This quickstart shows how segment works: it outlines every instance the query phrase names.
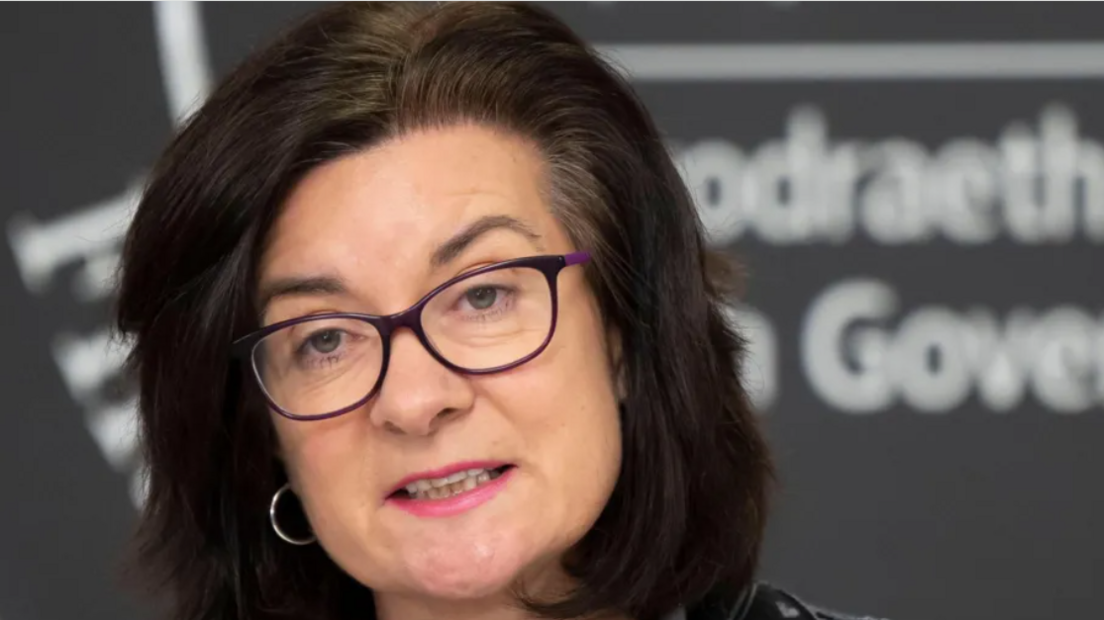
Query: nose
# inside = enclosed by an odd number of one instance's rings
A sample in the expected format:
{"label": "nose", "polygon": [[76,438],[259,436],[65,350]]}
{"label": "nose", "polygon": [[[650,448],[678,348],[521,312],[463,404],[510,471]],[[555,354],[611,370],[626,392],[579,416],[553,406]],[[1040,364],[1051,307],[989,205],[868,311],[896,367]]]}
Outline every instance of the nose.
{"label": "nose", "polygon": [[433,357],[409,328],[401,328],[392,334],[390,357],[386,374],[370,412],[371,421],[376,426],[397,434],[417,436],[431,436],[446,422],[460,417],[470,410],[474,395],[468,378],[445,367]]}

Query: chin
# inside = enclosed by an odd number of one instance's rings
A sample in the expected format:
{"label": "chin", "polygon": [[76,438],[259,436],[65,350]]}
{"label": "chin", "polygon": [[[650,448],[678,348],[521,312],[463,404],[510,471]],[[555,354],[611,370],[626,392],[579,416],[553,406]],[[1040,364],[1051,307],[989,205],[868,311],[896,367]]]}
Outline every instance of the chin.
{"label": "chin", "polygon": [[483,575],[470,574],[468,575],[452,575],[442,578],[432,577],[421,581],[418,588],[422,596],[440,600],[466,601],[495,598],[509,591],[513,583],[513,579],[488,579]]}
{"label": "chin", "polygon": [[440,599],[460,600],[481,599],[493,597],[509,591],[516,581],[520,572],[519,567],[510,562],[486,562],[481,566],[467,565],[454,561],[443,561],[417,567],[413,575],[417,589],[427,596]]}
{"label": "chin", "polygon": [[488,598],[508,592],[529,563],[517,545],[504,544],[507,540],[471,542],[459,545],[440,545],[417,554],[407,565],[407,573],[413,582],[411,586],[425,595],[435,598],[456,600]]}

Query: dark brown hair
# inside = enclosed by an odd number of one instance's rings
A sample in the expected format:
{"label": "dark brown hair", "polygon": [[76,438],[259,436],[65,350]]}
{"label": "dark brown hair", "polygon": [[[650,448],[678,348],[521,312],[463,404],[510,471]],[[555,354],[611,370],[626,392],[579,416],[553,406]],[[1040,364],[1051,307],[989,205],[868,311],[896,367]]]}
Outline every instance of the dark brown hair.
{"label": "dark brown hair", "polygon": [[169,146],[153,172],[124,246],[117,326],[135,343],[131,360],[140,390],[140,424],[150,488],[137,536],[139,566],[171,595],[172,616],[181,620],[295,617],[336,620],[363,616],[371,610],[371,592],[341,571],[318,545],[302,549],[281,543],[267,525],[267,504],[286,476],[274,452],[274,430],[254,390],[230,360],[230,341],[258,326],[253,299],[257,253],[289,189],[312,167],[413,130],[470,121],[514,133],[537,144],[549,165],[552,210],[577,246],[593,253],[586,273],[606,319],[621,332],[627,397],[622,407],[623,461],[618,484],[596,525],[563,562],[579,588],[564,600],[525,602],[546,616],[570,617],[608,609],[650,619],[716,591],[739,592],[753,577],[763,532],[771,466],[738,373],[744,344],[724,319],[722,290],[711,273],[698,215],[654,125],[626,83],[556,18],[533,6],[491,3],[406,5],[368,3],[325,8],[299,24],[230,74]]}

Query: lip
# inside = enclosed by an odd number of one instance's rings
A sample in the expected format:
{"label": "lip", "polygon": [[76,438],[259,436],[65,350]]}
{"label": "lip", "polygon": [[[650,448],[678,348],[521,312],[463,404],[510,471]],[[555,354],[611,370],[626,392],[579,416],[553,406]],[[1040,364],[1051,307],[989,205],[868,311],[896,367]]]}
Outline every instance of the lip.
{"label": "lip", "polygon": [[495,469],[512,464],[505,461],[470,461],[456,463],[440,468],[416,473],[405,477],[387,492],[385,499],[391,496],[408,485],[419,480],[434,478],[443,478],[458,472],[473,469]]}
{"label": "lip", "polygon": [[[487,502],[504,489],[506,485],[512,478],[518,467],[510,467],[495,479],[473,489],[448,498],[423,500],[416,500],[408,497],[390,496],[386,499],[385,504],[389,504],[417,517],[426,518],[436,518],[453,516],[473,509]],[[453,472],[468,468],[475,469],[479,465],[462,468],[452,468]]]}

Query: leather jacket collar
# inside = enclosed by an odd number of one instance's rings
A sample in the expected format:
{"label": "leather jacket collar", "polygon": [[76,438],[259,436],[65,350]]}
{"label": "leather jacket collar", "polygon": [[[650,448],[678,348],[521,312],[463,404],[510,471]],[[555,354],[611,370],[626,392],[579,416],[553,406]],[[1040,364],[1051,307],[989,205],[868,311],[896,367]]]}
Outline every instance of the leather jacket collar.
{"label": "leather jacket collar", "polygon": [[678,609],[664,620],[879,620],[869,616],[855,616],[843,614],[810,605],[793,595],[768,583],[760,582],[740,592],[727,591],[721,587],[713,591],[704,599],[696,604],[684,609]]}

